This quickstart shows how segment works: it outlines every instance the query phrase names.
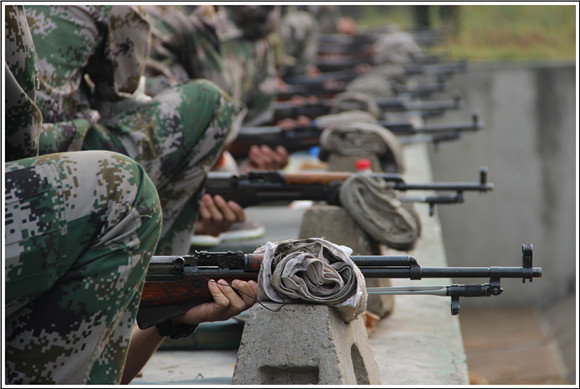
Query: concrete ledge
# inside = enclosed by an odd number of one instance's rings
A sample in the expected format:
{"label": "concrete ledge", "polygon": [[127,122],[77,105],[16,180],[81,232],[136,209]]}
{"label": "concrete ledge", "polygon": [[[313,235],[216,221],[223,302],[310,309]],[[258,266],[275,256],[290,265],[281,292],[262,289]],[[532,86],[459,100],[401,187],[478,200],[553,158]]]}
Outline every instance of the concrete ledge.
{"label": "concrete ledge", "polygon": [[[450,298],[446,297],[415,295],[411,296],[395,296],[395,308],[388,318],[377,323],[377,329],[368,337],[379,369],[382,385],[468,385],[469,381],[466,357],[458,317],[450,314]],[[417,259],[421,266],[432,267],[443,267],[447,266],[445,253],[437,211],[433,217],[428,217],[428,208],[426,204],[416,204],[416,209],[420,216],[422,224],[422,234],[414,250],[407,252]],[[433,182],[431,174],[426,144],[413,144],[405,146],[404,153],[407,170],[405,176],[406,182]],[[423,280],[391,279],[393,286],[418,285],[447,285],[452,282],[448,279],[427,279]],[[401,255],[400,251],[389,249],[383,246],[383,253],[389,255]],[[422,195],[414,190],[413,194]]]}

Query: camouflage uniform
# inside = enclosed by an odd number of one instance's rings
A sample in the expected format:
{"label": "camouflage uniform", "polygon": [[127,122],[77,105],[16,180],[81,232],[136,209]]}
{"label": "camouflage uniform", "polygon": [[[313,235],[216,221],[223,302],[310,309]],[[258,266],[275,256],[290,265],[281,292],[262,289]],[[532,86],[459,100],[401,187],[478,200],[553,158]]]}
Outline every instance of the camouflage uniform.
{"label": "camouflage uniform", "polygon": [[148,264],[159,237],[161,226],[161,210],[155,187],[141,166],[126,156],[115,153],[99,151],[57,153],[37,156],[41,117],[35,102],[35,52],[22,6],[6,6],[5,105],[6,109],[5,218],[4,224],[5,244],[4,270],[5,278],[5,362],[6,382],[12,384],[82,384],[89,383],[112,384],[119,382],[125,361],[132,329]]}
{"label": "camouflage uniform", "polygon": [[[193,8],[176,5],[157,5],[143,7],[152,27],[152,52],[146,68],[148,93],[155,94],[162,88],[197,78],[205,78],[215,83],[236,101],[247,107],[246,124],[255,125],[270,121],[273,113],[272,105],[276,95],[276,65],[273,47],[271,29],[278,16],[276,9],[268,10],[266,23],[262,20],[247,24],[243,23],[252,18],[252,6],[215,6],[204,5]],[[243,14],[243,18],[235,19],[237,10],[247,10],[251,11]]]}
{"label": "camouflage uniform", "polygon": [[213,83],[206,80],[193,81],[164,90],[152,99],[142,93],[139,88],[150,47],[150,27],[141,8],[132,6],[24,6],[38,54],[41,86],[39,93],[38,104],[48,124],[43,126],[40,142],[41,153],[80,150],[109,150],[128,155],[142,165],[157,188],[163,210],[163,229],[157,250],[158,254],[188,253],[198,210],[203,180],[220,153],[239,109],[226,94]]}
{"label": "camouflage uniform", "polygon": [[272,39],[275,26],[279,17],[279,9],[265,6],[217,6],[216,22],[217,32],[220,41],[225,65],[232,74],[233,84],[230,93],[233,98],[244,103],[248,110],[244,123],[249,126],[262,124],[271,120],[273,116],[273,106],[277,93],[277,80],[276,61]]}
{"label": "camouflage uniform", "polygon": [[224,64],[219,41],[216,32],[216,22],[215,7],[210,5],[189,6],[175,5],[148,5],[143,7],[146,13],[146,18],[151,23],[152,34],[151,54],[146,67],[147,85],[147,93],[154,96],[162,88],[178,85],[191,79],[202,78],[211,80],[227,93],[231,94],[233,81],[232,76]]}
{"label": "camouflage uniform", "polygon": [[308,12],[299,10],[289,10],[282,18],[277,30],[282,42],[283,51],[292,61],[287,65],[283,63],[279,69],[280,77],[286,77],[296,75],[306,74],[309,68],[315,67],[318,53],[318,45],[319,35],[318,24],[314,17]]}
{"label": "camouflage uniform", "polygon": [[316,21],[318,22],[319,30],[321,34],[332,34],[339,33],[337,26],[338,22],[342,15],[340,8],[340,6],[333,4],[320,4],[316,5],[308,5],[303,7],[314,16]]}

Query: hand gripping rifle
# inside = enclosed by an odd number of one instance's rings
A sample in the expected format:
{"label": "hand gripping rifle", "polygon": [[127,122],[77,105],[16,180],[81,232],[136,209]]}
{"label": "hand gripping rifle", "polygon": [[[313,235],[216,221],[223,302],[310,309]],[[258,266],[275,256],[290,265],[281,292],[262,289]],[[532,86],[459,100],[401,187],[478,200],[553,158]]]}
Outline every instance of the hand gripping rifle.
{"label": "hand gripping rifle", "polygon": [[[320,144],[320,136],[324,128],[317,125],[316,118],[307,126],[300,126],[289,129],[284,129],[278,126],[268,126],[242,127],[228,150],[235,158],[246,158],[251,145],[267,145],[271,147],[282,145],[289,152],[309,149]],[[381,121],[377,123],[398,135],[402,135],[398,138],[400,143],[404,144],[416,142],[431,142],[436,146],[441,142],[460,139],[461,133],[478,131],[484,127],[484,123],[480,121],[478,113],[474,111],[471,122],[459,123],[449,123],[433,125],[425,125],[418,128],[412,121]]]}
{"label": "hand gripping rifle", "polygon": [[[256,281],[263,258],[261,254],[245,254],[241,251],[233,252],[213,252],[197,251],[190,255],[174,256],[156,256],[152,257],[148,270],[137,316],[137,321],[140,328],[145,329],[185,312],[196,305],[214,300],[207,286],[209,280],[223,279],[230,284],[235,279]],[[456,277],[479,278],[489,278],[489,283],[458,285],[366,288],[369,294],[418,295],[451,296],[451,314],[456,315],[460,310],[459,297],[499,296],[503,291],[500,285],[501,278],[522,278],[523,282],[542,276],[542,268],[534,267],[532,262],[533,252],[533,245],[522,245],[523,260],[522,267],[421,267],[415,258],[411,256],[350,256],[354,263],[359,267],[365,278],[407,278],[411,280],[419,280],[425,278],[451,278]]]}
{"label": "hand gripping rifle", "polygon": [[[285,173],[278,171],[256,171],[243,174],[220,172],[209,172],[205,184],[205,192],[212,195],[221,195],[226,201],[233,200],[243,207],[268,203],[286,203],[296,200],[324,201],[332,205],[340,205],[339,193],[341,184],[352,175],[357,173],[343,172],[304,173]],[[429,214],[433,216],[435,204],[443,204],[464,203],[464,191],[477,191],[482,193],[492,190],[495,185],[487,182],[487,168],[480,168],[480,182],[445,182],[423,183],[406,183],[400,174],[378,173],[372,173],[371,177],[379,178],[393,183],[393,189],[400,191],[423,190],[446,191],[454,191],[456,195],[444,195],[398,198],[403,202],[420,202],[429,204]]]}

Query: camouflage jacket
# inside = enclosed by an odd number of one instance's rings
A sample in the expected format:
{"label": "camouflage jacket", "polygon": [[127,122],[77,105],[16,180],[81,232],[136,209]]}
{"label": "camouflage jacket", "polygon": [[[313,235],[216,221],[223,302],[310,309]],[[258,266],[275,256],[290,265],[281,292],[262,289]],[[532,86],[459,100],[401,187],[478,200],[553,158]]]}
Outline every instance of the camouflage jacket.
{"label": "camouflage jacket", "polygon": [[224,64],[220,43],[216,31],[215,7],[210,5],[193,6],[169,5],[148,5],[143,7],[146,12],[146,16],[152,27],[152,38],[151,55],[146,69],[148,93],[155,94],[165,87],[174,86],[192,79],[203,78],[211,80],[229,94],[232,90],[232,76]]}
{"label": "camouflage jacket", "polygon": [[[247,107],[248,111],[245,121],[246,125],[257,125],[269,121],[273,115],[273,103],[276,97],[277,79],[276,60],[273,42],[274,26],[279,14],[278,9],[273,9],[268,16],[268,25],[272,25],[272,29],[262,28],[257,31],[248,27],[249,32],[247,32],[233,21],[232,15],[225,6],[218,6],[216,17],[217,34],[220,40],[225,65],[233,78],[232,88],[228,91],[235,100],[242,101]],[[252,38],[247,38],[245,34],[250,34]]]}
{"label": "camouflage jacket", "polygon": [[6,6],[5,11],[5,105],[5,162],[11,161],[38,155],[39,130],[42,116],[35,102],[38,79],[36,73],[36,57],[33,43],[22,6]]}
{"label": "camouflage jacket", "polygon": [[116,103],[132,98],[138,87],[150,49],[150,27],[141,10],[135,6],[106,6],[86,5],[80,6],[48,5],[24,6],[37,54],[40,88],[37,95],[37,103],[43,115],[43,122],[40,135],[40,154],[77,150],[81,148],[83,138],[91,124],[97,122],[102,116],[96,108],[102,102]]}

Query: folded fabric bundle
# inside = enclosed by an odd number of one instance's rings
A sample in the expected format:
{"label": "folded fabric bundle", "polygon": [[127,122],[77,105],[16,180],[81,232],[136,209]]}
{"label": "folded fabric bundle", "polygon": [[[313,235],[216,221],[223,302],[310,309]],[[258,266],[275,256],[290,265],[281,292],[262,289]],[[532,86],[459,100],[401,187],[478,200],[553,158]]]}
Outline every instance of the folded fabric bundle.
{"label": "folded fabric bundle", "polygon": [[404,160],[401,146],[396,136],[386,128],[376,123],[360,122],[348,122],[341,125],[330,126],[324,129],[320,137],[320,149],[319,158],[323,161],[327,159],[330,154],[335,154],[344,156],[353,155],[376,155],[384,166],[393,165],[395,171],[400,173],[404,172]]}
{"label": "folded fabric bundle", "polygon": [[262,265],[258,276],[258,301],[271,301],[281,303],[302,302],[326,304],[336,308],[345,322],[350,322],[365,311],[367,296],[365,280],[360,270],[351,259],[352,250],[345,246],[340,246],[323,239],[315,238],[297,240],[289,240],[275,243],[269,242],[254,252],[264,254]]}
{"label": "folded fabric bundle", "polygon": [[381,109],[375,99],[367,94],[354,91],[349,91],[338,94],[334,97],[331,109],[331,113],[335,113],[348,112],[354,110],[359,110],[370,113],[373,117],[378,118],[381,116]]}
{"label": "folded fabric bundle", "polygon": [[377,178],[362,174],[354,174],[341,184],[339,196],[342,205],[349,213],[361,228],[377,241],[397,250],[409,250],[413,248],[421,233],[421,227],[420,220],[411,204],[405,204],[397,198],[393,183]]}

